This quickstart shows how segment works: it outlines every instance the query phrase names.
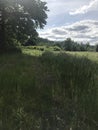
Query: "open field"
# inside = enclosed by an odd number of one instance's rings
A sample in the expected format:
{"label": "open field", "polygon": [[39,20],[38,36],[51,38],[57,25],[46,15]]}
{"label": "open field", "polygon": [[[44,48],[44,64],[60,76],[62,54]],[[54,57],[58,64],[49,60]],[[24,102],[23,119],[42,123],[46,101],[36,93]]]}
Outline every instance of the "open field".
{"label": "open field", "polygon": [[17,54],[1,55],[0,58],[0,117],[0,129],[3,130],[45,130],[68,130],[71,128],[74,130],[98,130],[98,69],[97,65],[98,61],[98,54],[94,52],[66,52],[62,51],[54,50],[54,48],[48,48],[36,47],[35,49],[30,47],[23,48],[23,54]]}
{"label": "open field", "polygon": [[42,55],[43,52],[48,51],[56,53],[62,52],[63,53],[67,53],[75,56],[79,56],[79,57],[83,56],[91,60],[96,62],[97,64],[98,62],[98,53],[96,52],[92,52],[94,51],[90,52],[81,52],[83,51],[79,52],[67,52],[69,51],[66,52],[62,50],[61,51],[59,47],[59,50],[55,50],[55,47],[50,47],[52,46],[48,47],[44,46],[40,46],[36,47],[38,46],[32,46],[34,47],[28,46],[30,47],[23,47],[22,50],[24,54],[28,54],[34,56],[38,56]]}

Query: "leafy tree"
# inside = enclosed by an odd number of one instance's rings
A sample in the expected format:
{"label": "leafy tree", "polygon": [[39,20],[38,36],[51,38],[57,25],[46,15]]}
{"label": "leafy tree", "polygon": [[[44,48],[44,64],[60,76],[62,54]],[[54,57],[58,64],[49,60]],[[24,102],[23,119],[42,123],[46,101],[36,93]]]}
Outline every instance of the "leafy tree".
{"label": "leafy tree", "polygon": [[71,38],[67,38],[65,41],[64,45],[64,49],[68,51],[71,51],[72,49],[71,50],[72,46],[72,42]]}
{"label": "leafy tree", "polygon": [[72,40],[70,39],[72,38],[68,38],[64,41],[63,46],[64,50],[69,51],[88,51],[89,50],[91,46],[90,47],[89,43],[84,44],[82,43],[78,43]]}
{"label": "leafy tree", "polygon": [[96,46],[96,52],[98,52],[98,43]]}
{"label": "leafy tree", "polygon": [[88,41],[86,44],[86,50],[89,50],[90,48],[90,43]]}
{"label": "leafy tree", "polygon": [[46,5],[46,2],[43,2],[39,0],[6,0],[0,0],[0,37],[0,50],[4,49],[6,45],[12,42],[13,42],[14,39],[17,39],[17,42],[23,42],[30,37],[30,38],[34,37],[34,38],[38,36],[37,32],[36,31],[37,28],[43,28],[46,23],[47,16],[46,11],[48,11],[48,9]]}

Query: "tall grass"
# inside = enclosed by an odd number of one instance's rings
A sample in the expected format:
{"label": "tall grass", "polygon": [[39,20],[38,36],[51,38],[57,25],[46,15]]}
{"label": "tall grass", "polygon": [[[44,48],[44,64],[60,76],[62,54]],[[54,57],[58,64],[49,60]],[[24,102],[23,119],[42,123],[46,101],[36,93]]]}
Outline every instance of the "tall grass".
{"label": "tall grass", "polygon": [[95,64],[86,58],[84,57],[77,57],[67,54],[63,53],[55,54],[49,52],[45,52],[41,56],[37,57],[28,55],[17,54],[11,55],[5,55],[0,57],[0,129],[3,130],[43,130],[67,130],[71,128],[74,130],[98,130],[98,111],[97,109],[98,105],[97,103],[98,99],[96,82],[95,75]]}

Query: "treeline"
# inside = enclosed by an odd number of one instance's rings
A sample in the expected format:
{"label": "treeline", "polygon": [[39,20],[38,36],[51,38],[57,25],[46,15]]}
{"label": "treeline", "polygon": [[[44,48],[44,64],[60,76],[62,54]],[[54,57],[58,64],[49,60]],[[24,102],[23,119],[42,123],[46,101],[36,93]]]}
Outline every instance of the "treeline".
{"label": "treeline", "polygon": [[72,38],[67,38],[63,43],[63,49],[67,51],[88,51],[90,48],[90,44],[88,43],[85,44],[76,42],[72,40],[70,39]]}
{"label": "treeline", "polygon": [[53,46],[57,46],[64,50],[69,51],[95,51],[96,50],[97,51],[96,47],[98,46],[93,46],[89,44],[91,43],[88,42],[84,44],[85,43],[79,43],[75,41],[70,38],[65,39],[67,40],[61,41],[51,41],[47,39],[39,38],[38,37],[36,45],[42,45]]}
{"label": "treeline", "polygon": [[22,45],[27,46],[34,46],[39,45],[44,46],[42,45],[53,46],[54,45],[54,41],[51,41],[47,39],[43,38],[37,36],[36,38],[32,37],[32,39],[28,39],[27,41],[22,44]]}

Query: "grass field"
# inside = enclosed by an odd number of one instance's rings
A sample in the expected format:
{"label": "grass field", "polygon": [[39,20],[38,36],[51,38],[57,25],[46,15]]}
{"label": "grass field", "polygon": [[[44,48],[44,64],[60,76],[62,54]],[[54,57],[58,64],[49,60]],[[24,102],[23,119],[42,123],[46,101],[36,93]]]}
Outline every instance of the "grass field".
{"label": "grass field", "polygon": [[[55,51],[54,48],[56,47],[51,47],[41,46],[35,47],[37,46],[30,47],[32,46],[28,47],[23,47],[22,49],[24,54],[28,54],[33,56],[37,56],[42,55],[43,52],[48,51],[56,53],[63,52],[65,53],[65,51],[61,50],[59,50]],[[79,57],[83,56],[93,61],[98,62],[98,53],[96,52],[66,52],[66,53],[71,54],[75,56],[81,56]]]}
{"label": "grass field", "polygon": [[22,54],[8,54],[10,55],[5,54],[0,56],[0,115],[0,129],[3,130],[45,130],[68,130],[71,128],[74,130],[98,130],[98,66],[98,54],[94,52],[65,52],[56,48],[50,47],[45,47],[38,46],[40,47],[22,47]]}

